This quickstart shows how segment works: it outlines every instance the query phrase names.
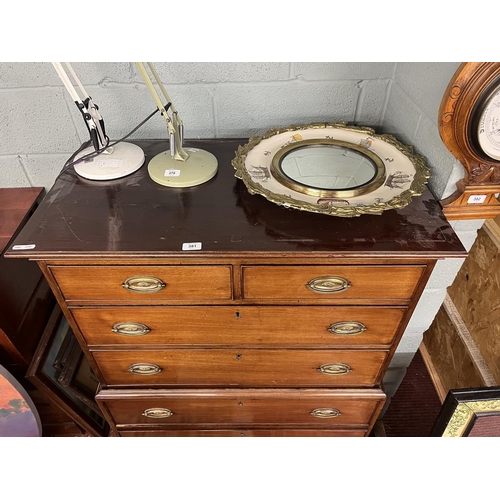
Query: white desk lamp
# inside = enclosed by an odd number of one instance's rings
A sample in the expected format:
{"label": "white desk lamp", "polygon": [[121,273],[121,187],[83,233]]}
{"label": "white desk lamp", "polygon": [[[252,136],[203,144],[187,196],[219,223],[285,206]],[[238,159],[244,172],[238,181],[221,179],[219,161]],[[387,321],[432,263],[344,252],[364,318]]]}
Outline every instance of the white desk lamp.
{"label": "white desk lamp", "polygon": [[[67,90],[83,116],[93,145],[76,154],[74,168],[77,174],[87,179],[94,180],[107,180],[120,178],[135,172],[144,164],[145,158],[143,150],[138,146],[130,143],[120,142],[109,146],[110,141],[105,132],[104,121],[92,99],[85,90],[70,64],[66,62],[65,64],[84,97],[80,97],[61,63],[53,62],[54,67]],[[91,155],[88,159],[82,158]]]}
{"label": "white desk lamp", "polygon": [[172,187],[186,187],[195,186],[208,181],[216,175],[218,167],[217,158],[212,154],[203,150],[192,148],[183,148],[183,124],[164,87],[152,63],[146,63],[167,103],[163,104],[144,64],[140,62],[135,63],[167,125],[170,139],[170,149],[157,155],[151,159],[148,165],[148,171],[151,178],[159,184]]}

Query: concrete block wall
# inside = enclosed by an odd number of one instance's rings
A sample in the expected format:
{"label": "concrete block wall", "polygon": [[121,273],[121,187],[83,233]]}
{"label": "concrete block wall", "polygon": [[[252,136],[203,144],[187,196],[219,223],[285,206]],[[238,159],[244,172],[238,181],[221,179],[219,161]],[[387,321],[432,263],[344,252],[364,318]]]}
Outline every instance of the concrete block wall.
{"label": "concrete block wall", "polygon": [[[416,152],[425,156],[431,169],[431,177],[429,187],[437,199],[444,199],[456,190],[455,182],[464,177],[464,167],[448,151],[439,137],[438,124],[438,114],[439,106],[447,85],[460,63],[397,63],[381,127],[385,132],[393,134],[402,141],[415,147]],[[408,325],[385,377],[384,384],[389,395],[394,394],[403,378],[410,363],[423,338],[423,334],[430,326],[444,299],[447,287],[451,285],[465,259],[446,259],[438,261],[419,303]],[[451,221],[452,226],[466,249],[470,249],[484,220]]]}
{"label": "concrete block wall", "polygon": [[[440,141],[437,125],[437,113],[444,90],[459,63],[341,62],[170,63],[158,62],[155,66],[185,125],[187,138],[249,137],[275,127],[318,121],[346,121],[374,127],[379,132],[391,133],[403,142],[414,146],[416,151],[426,157],[432,172],[430,187],[436,197],[442,199],[453,192],[455,182],[463,177],[463,168]],[[50,63],[5,63],[0,63],[0,160],[0,187],[39,186],[50,188],[64,162],[89,136],[82,118]],[[156,108],[134,63],[126,62],[73,63],[74,70],[101,111],[111,140],[121,138],[129,132]],[[443,301],[447,286],[452,282],[462,262],[459,258],[439,262],[406,331],[386,377],[386,387],[390,395],[396,390],[423,336]],[[167,128],[158,113],[130,138],[167,138]],[[470,221],[453,225],[467,248],[471,246],[483,221]]]}
{"label": "concrete block wall", "polygon": [[[248,137],[274,127],[317,121],[347,121],[378,126],[382,118],[387,94],[396,63],[289,63],[169,63],[157,62],[155,66],[184,123],[186,138]],[[40,185],[50,188],[61,165],[89,136],[80,114],[50,63],[5,63],[0,63],[0,106],[3,111],[0,115],[0,187]],[[154,102],[133,62],[89,63],[71,63],[85,88],[99,107],[111,139],[122,138],[155,109]],[[167,138],[167,129],[163,120],[158,113],[130,138]]]}

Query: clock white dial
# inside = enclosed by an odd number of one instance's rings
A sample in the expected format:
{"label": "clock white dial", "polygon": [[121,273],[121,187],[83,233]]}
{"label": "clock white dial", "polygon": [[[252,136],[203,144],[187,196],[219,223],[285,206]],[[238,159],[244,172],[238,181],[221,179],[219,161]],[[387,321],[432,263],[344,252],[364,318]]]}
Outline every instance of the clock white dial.
{"label": "clock white dial", "polygon": [[486,155],[496,160],[500,160],[500,85],[493,92],[486,102],[481,112],[478,127],[478,141],[481,148]]}

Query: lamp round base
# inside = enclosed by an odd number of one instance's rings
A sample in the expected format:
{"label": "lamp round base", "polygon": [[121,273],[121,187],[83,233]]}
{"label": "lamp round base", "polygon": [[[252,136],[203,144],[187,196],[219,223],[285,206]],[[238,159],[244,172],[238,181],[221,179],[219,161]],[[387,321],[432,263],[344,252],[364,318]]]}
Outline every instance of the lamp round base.
{"label": "lamp round base", "polygon": [[[108,180],[120,178],[128,175],[138,170],[144,164],[145,158],[144,152],[139,146],[130,143],[122,142],[113,146],[106,151],[93,158],[88,161],[82,161],[74,166],[76,173],[82,177],[92,180]],[[76,156],[75,161],[82,157],[95,151],[93,146],[85,149]]]}
{"label": "lamp round base", "polygon": [[183,148],[190,155],[186,161],[175,160],[171,155],[170,151],[168,150],[157,155],[150,160],[148,167],[148,171],[152,180],[161,185],[178,188],[195,186],[206,182],[211,179],[216,175],[218,168],[218,162],[216,157],[207,151],[193,148]]}

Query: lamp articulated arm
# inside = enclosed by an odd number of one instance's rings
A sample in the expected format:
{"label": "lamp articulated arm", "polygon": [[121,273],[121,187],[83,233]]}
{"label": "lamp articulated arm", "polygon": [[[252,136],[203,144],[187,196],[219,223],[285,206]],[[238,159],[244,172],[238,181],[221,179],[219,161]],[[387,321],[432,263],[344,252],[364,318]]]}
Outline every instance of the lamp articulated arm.
{"label": "lamp articulated arm", "polygon": [[[183,124],[165,88],[152,63],[148,62],[147,65],[157,85],[160,89],[166,101],[166,104],[163,103],[148,72],[143,62],[136,62],[136,66],[155,102],[160,112],[167,124],[170,140],[170,153],[173,159],[180,161],[185,161],[189,158],[189,154],[183,149]],[[170,110],[171,116],[169,114]]]}
{"label": "lamp articulated arm", "polygon": [[84,88],[69,62],[64,63],[70,75],[59,61],[52,64],[83,117],[91,138],[91,145],[84,144],[85,148],[76,152],[71,164],[78,175],[88,180],[108,180],[117,179],[128,175],[136,171],[144,164],[145,158],[144,151],[137,145],[120,140],[111,142],[105,131],[104,121],[95,104]]}
{"label": "lamp articulated arm", "polygon": [[105,128],[103,119],[98,110],[98,106],[93,101],[86,91],[69,62],[64,63],[79,89],[83,97],[80,96],[65,70],[60,62],[51,62],[71,97],[77,106],[83,117],[91,138],[92,144],[96,151],[101,150],[107,147],[109,143],[109,139],[105,132]]}

